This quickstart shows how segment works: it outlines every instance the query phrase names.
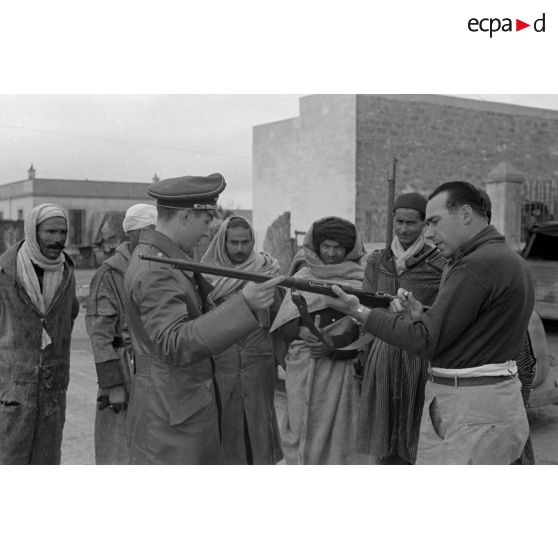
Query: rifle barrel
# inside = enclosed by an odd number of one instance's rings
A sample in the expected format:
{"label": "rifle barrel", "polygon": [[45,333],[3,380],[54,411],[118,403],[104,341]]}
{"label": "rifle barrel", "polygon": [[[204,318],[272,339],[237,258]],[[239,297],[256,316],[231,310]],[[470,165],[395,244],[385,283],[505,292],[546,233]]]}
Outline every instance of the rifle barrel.
{"label": "rifle barrel", "polygon": [[210,275],[235,278],[260,283],[265,282],[273,277],[263,274],[245,271],[236,270],[238,269],[217,266],[213,266],[192,261],[187,260],[159,257],[155,256],[139,255],[140,259],[148,260],[166,264],[176,268],[184,269],[198,272]]}
{"label": "rifle barrel", "polygon": [[[368,293],[345,284],[325,281],[292,277],[286,277],[279,285],[307,292],[312,292],[336,297],[332,290],[332,285],[337,285],[348,294],[356,295],[362,304],[374,308],[387,308],[394,297],[383,293]],[[179,269],[184,269],[209,275],[233,278],[260,283],[270,280],[272,276],[263,274],[239,270],[231,268],[209,265],[187,260],[144,255],[139,255],[140,259],[166,264]]]}

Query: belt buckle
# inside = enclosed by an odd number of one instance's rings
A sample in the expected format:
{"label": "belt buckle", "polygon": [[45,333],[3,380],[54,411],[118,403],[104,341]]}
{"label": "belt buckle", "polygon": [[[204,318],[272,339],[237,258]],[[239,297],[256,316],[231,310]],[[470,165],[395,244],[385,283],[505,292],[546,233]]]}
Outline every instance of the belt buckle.
{"label": "belt buckle", "polygon": [[454,382],[454,387],[456,390],[459,386],[458,377],[456,374],[453,378]]}

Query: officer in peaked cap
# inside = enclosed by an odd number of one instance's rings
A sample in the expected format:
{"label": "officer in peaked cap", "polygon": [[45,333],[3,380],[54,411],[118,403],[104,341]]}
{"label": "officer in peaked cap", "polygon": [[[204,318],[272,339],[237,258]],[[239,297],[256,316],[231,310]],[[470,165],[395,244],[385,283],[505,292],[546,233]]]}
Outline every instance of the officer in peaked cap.
{"label": "officer in peaked cap", "polygon": [[215,173],[208,176],[186,176],[167,179],[153,185],[148,190],[149,195],[157,200],[158,223],[157,230],[174,240],[180,249],[191,257],[195,247],[203,238],[207,238],[209,231],[209,225],[214,215],[219,195],[226,187],[225,178],[219,173]]}
{"label": "officer in peaked cap", "polygon": [[148,193],[157,200],[157,225],[155,229],[143,231],[126,273],[124,283],[125,301],[129,322],[129,329],[135,360],[135,371],[128,411],[129,417],[128,444],[131,464],[218,464],[224,462],[220,443],[218,414],[215,396],[212,355],[219,354],[260,327],[256,312],[267,308],[273,303],[275,286],[284,278],[279,277],[260,284],[249,283],[239,292],[211,312],[204,313],[204,296],[212,287],[200,275],[172,268],[168,265],[140,259],[140,254],[189,260],[195,246],[208,232],[212,210],[216,209],[218,197],[225,187],[225,179],[217,173],[206,177],[188,176],[164,180],[150,187]]}
{"label": "officer in peaked cap", "polygon": [[189,208],[201,210],[212,210],[217,208],[217,203],[218,197],[225,188],[226,184],[224,177],[219,173],[215,173],[206,177],[188,176],[167,179],[159,182],[151,186],[148,190],[148,195],[157,200],[157,206],[172,209],[182,209]]}

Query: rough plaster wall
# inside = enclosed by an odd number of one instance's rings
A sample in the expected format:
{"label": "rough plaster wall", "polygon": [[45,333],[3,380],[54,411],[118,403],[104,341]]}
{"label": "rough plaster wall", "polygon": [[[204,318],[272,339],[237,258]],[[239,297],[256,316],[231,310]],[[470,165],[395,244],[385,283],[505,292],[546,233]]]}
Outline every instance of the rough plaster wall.
{"label": "rough plaster wall", "polygon": [[0,220],[0,254],[19,241],[24,238],[24,221],[9,220]]}
{"label": "rough plaster wall", "polygon": [[263,250],[269,253],[278,260],[281,269],[281,273],[286,274],[289,270],[295,252],[293,240],[290,235],[291,229],[290,216],[290,212],[285,212],[274,220],[267,229],[263,246]]}
{"label": "rough plaster wall", "polygon": [[[558,178],[558,112],[529,110],[524,111],[500,105],[490,110],[473,110],[471,102],[459,99],[451,100],[452,105],[444,104],[444,98],[436,98],[436,102],[414,100],[417,96],[393,96],[398,98],[358,94],[356,105],[357,122],[356,207],[357,225],[366,242],[382,241],[385,237],[387,196],[387,175],[394,154],[399,158],[396,193],[413,190],[428,193],[442,182],[453,179],[465,179],[480,187],[488,174],[499,162],[509,162],[528,178]],[[479,109],[487,104],[476,104]],[[499,108],[507,112],[495,112]]]}
{"label": "rough plaster wall", "polygon": [[300,99],[300,117],[256,127],[253,132],[253,221],[258,246],[262,245],[267,227],[283,212],[290,211],[292,230],[306,230],[314,220],[327,215],[336,215],[351,220],[355,218],[355,163],[356,159],[355,142],[356,133],[355,108],[355,95],[315,95]]}

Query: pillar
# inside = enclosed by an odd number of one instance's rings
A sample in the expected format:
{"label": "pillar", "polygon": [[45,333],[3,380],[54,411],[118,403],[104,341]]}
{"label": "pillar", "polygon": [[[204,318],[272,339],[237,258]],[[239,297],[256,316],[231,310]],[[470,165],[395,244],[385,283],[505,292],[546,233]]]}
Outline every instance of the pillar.
{"label": "pillar", "polygon": [[509,246],[514,250],[519,251],[521,247],[521,193],[524,176],[510,164],[502,161],[488,175],[485,180],[486,190],[492,202],[492,224],[500,233],[504,235]]}

